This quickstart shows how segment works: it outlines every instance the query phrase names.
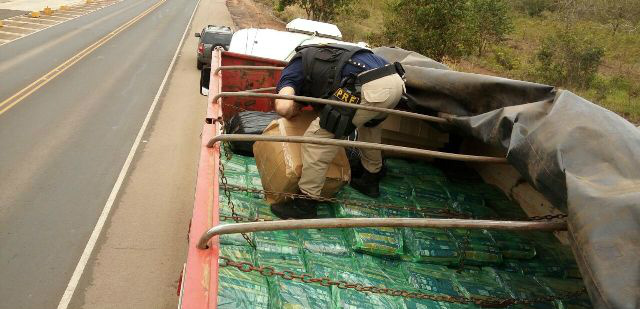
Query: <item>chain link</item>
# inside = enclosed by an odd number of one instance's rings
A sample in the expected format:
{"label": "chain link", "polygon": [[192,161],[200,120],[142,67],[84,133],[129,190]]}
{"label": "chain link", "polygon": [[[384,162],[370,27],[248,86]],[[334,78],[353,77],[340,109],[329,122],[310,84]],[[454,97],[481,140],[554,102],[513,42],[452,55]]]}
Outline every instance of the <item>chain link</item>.
{"label": "chain link", "polygon": [[407,298],[425,299],[440,302],[445,302],[465,304],[471,303],[486,308],[501,308],[521,304],[532,304],[549,302],[572,299],[582,295],[587,291],[583,289],[557,296],[543,296],[529,299],[509,298],[494,298],[496,297],[482,298],[442,295],[436,295],[397,289],[374,286],[368,286],[358,283],[352,283],[342,280],[333,280],[327,277],[322,277],[316,278],[309,274],[301,274],[288,270],[278,271],[274,268],[269,266],[256,266],[249,262],[238,262],[228,257],[220,256],[221,263],[219,267],[234,267],[240,271],[245,272],[256,272],[265,277],[279,277],[285,280],[299,281],[305,283],[313,283],[328,287],[335,286],[340,289],[353,289],[362,292],[367,292]]}
{"label": "chain link", "polygon": [[[233,203],[230,190],[228,190],[228,181],[225,175],[224,170],[224,165],[222,161],[222,156],[220,156],[219,161],[220,183],[223,189],[227,202],[232,214],[231,218],[237,223],[242,221],[238,219],[242,217],[235,212],[235,206]],[[251,247],[256,248],[256,245],[247,233],[241,233],[242,236]],[[222,146],[224,149],[225,156],[227,160],[231,160],[231,151],[228,146],[223,143]],[[224,127],[224,121],[219,121],[222,127]]]}
{"label": "chain link", "polygon": [[457,272],[459,273],[463,271],[464,270],[467,251],[469,244],[469,232],[467,231],[464,235],[462,240],[460,244],[459,245],[459,254],[460,258]]}

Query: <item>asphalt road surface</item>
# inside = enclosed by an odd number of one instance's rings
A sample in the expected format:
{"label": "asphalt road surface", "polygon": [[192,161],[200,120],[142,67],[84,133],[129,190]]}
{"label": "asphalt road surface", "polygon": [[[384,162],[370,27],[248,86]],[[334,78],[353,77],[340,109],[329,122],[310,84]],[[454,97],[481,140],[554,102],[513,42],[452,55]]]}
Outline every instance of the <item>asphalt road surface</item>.
{"label": "asphalt road surface", "polygon": [[[60,301],[146,116],[163,80],[198,0],[126,0],[117,4],[0,46],[0,102],[9,102],[13,107],[0,106],[0,279],[0,308],[56,308]],[[175,215],[182,219],[161,222],[182,233],[171,239],[158,239],[180,253],[160,262],[174,273],[163,277],[177,279],[186,250],[175,244],[178,238],[184,247],[195,173],[199,132],[205,99],[197,95],[194,30],[228,12],[221,0],[201,0],[209,10],[198,9],[199,16],[190,31],[183,51],[160,99],[158,111],[151,120],[150,128],[144,137],[122,191],[113,207],[117,218],[107,221],[107,234],[120,233],[124,239],[143,229],[163,229],[163,226],[148,226],[157,214]],[[95,261],[110,251],[103,247],[123,240],[106,237],[99,242],[83,276],[70,307],[113,308],[131,307],[126,296],[116,294],[100,295],[102,290],[117,291],[115,285],[153,288],[157,282],[138,283],[135,273],[150,273],[164,268],[147,258],[115,253],[114,257],[126,257],[139,263],[133,266],[125,260],[116,265],[102,264]],[[163,3],[81,59],[19,101],[5,101],[62,63],[159,2]],[[175,293],[166,299],[149,307],[175,307]],[[154,205],[146,202],[164,194],[179,205],[155,201]],[[145,298],[139,294],[135,308],[144,308]],[[172,281],[158,284],[172,289],[176,283]],[[105,287],[97,292],[90,289],[101,284]],[[119,280],[111,280],[110,273]],[[162,252],[150,252],[155,256]]]}

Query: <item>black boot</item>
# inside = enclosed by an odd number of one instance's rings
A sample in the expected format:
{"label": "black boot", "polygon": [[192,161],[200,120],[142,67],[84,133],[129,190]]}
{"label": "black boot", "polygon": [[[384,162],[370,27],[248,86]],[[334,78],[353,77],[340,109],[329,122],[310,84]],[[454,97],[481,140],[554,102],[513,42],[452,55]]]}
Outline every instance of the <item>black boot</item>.
{"label": "black boot", "polygon": [[380,196],[379,187],[379,181],[381,177],[381,172],[375,173],[370,173],[365,169],[360,177],[354,178],[351,179],[350,185],[355,189],[361,193],[370,197],[376,198]]}
{"label": "black boot", "polygon": [[285,220],[288,219],[312,219],[317,218],[317,202],[316,200],[301,198],[295,198],[295,199],[282,203],[271,205],[271,212],[281,219]]}

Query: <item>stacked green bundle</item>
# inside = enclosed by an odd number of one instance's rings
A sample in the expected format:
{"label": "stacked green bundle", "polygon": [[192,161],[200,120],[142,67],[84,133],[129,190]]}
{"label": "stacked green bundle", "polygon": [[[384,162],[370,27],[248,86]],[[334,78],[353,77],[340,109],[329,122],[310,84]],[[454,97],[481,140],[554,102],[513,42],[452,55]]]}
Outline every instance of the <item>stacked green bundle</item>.
{"label": "stacked green bundle", "polygon": [[352,253],[345,240],[342,229],[309,229],[307,230],[301,230],[300,232],[303,249],[312,253],[337,256],[346,256]]}
{"label": "stacked green bundle", "polygon": [[459,249],[456,240],[444,229],[429,228],[421,229],[414,229],[404,228],[403,231],[405,254],[403,258],[413,262],[419,262],[443,265],[451,265],[459,262]]}
{"label": "stacked green bundle", "polygon": [[285,280],[279,277],[277,277],[269,283],[269,297],[270,309],[323,309],[330,308],[332,304],[331,291],[329,287],[325,287],[317,284],[309,284],[292,280]]}
{"label": "stacked green bundle", "polygon": [[[221,309],[247,309],[251,308],[260,309],[264,309],[268,308],[268,286],[266,278],[258,273],[254,272],[243,272],[233,267],[222,267],[219,269],[218,302],[217,307]],[[249,247],[227,246],[222,246],[220,250],[220,255],[231,258],[238,262],[244,261],[253,262],[252,255],[252,249]]]}
{"label": "stacked green bundle", "polygon": [[395,228],[380,227],[382,228],[355,228],[347,230],[347,239],[353,251],[379,256],[386,256],[391,257],[403,255],[403,243],[401,233]]}
{"label": "stacked green bundle", "polygon": [[[509,293],[512,298],[523,300],[532,300],[545,297],[554,296],[548,289],[537,282],[533,276],[525,276],[509,272],[492,270],[501,284]],[[550,302],[541,302],[528,305],[520,304],[515,308],[533,308],[537,309],[552,308],[554,304]]]}
{"label": "stacked green bundle", "polygon": [[295,231],[281,231],[263,232],[255,233],[254,238],[256,246],[256,261],[259,266],[268,266],[273,267],[278,270],[289,270],[300,273],[306,272],[303,256],[300,247],[299,234]]}
{"label": "stacked green bundle", "polygon": [[334,205],[335,216],[341,218],[351,218],[360,217],[367,218],[378,217],[380,216],[380,212],[378,208],[373,206],[376,202],[376,200],[368,197],[360,193],[349,186],[345,187],[338,193],[337,198],[347,200],[353,201],[356,203],[339,203]]}
{"label": "stacked green bundle", "polygon": [[461,297],[459,290],[454,279],[454,270],[443,266],[427,264],[406,263],[402,263],[402,267],[408,275],[409,283],[416,289],[425,294],[440,295],[445,295],[457,297]]}
{"label": "stacked green bundle", "polygon": [[479,308],[472,305],[448,302],[438,302],[426,299],[404,298],[404,304],[406,309],[472,309]]}
{"label": "stacked green bundle", "polygon": [[473,190],[469,190],[469,185],[455,184],[451,183],[446,188],[449,195],[449,206],[452,210],[469,216],[475,218],[483,219],[490,218],[494,218],[497,214],[492,210],[486,206],[482,196],[473,192]]}
{"label": "stacked green bundle", "polygon": [[392,203],[396,201],[402,204],[405,200],[410,200],[413,195],[413,187],[411,183],[405,180],[404,176],[387,175],[380,180],[379,185],[381,196],[385,198],[387,203]]}
{"label": "stacked green bundle", "polygon": [[352,257],[352,253],[344,256],[336,256],[319,254],[315,254],[305,250],[304,257],[307,272],[315,277],[320,278],[324,277],[331,278],[336,278],[339,273],[346,271],[352,271],[353,269],[357,269],[357,265]]}
{"label": "stacked green bundle", "polygon": [[[231,191],[230,194],[236,215],[245,218],[255,218],[256,214],[256,200],[243,194],[243,193]],[[242,234],[226,234],[219,237],[220,244],[227,245],[245,246],[248,245]],[[232,216],[231,206],[229,205],[227,196],[221,193],[219,203],[219,209],[220,215],[227,216]],[[220,221],[220,224],[227,224],[236,223],[235,219],[228,219]],[[251,238],[252,238],[252,233],[245,234]]]}
{"label": "stacked green bundle", "polygon": [[494,239],[498,247],[504,258],[517,259],[533,259],[536,255],[535,245],[527,238],[522,236],[523,233],[514,231],[490,230],[492,231],[484,231],[487,233]]}
{"label": "stacked green bundle", "polygon": [[358,271],[372,282],[377,282],[378,285],[383,285],[390,288],[399,289],[405,289],[411,287],[409,283],[407,274],[401,265],[404,264],[399,260],[395,260],[380,258],[365,254],[355,253],[354,258]]}
{"label": "stacked green bundle", "polygon": [[485,270],[467,268],[458,272],[453,272],[456,283],[456,285],[464,296],[468,298],[489,300],[510,298],[509,293],[500,284],[492,272]]}
{"label": "stacked green bundle", "polygon": [[[561,279],[536,276],[535,279],[553,295],[559,298],[556,302],[556,308],[569,309],[589,309],[593,308],[591,302],[585,289],[583,281],[578,279]],[[572,295],[577,293],[580,295]],[[570,294],[573,297],[569,297]]]}
{"label": "stacked green bundle", "polygon": [[414,204],[419,209],[427,213],[427,217],[444,218],[448,217],[448,215],[442,214],[442,211],[452,210],[449,207],[449,201],[448,194],[445,188],[439,184],[431,184],[429,185],[423,184],[414,188]]}
{"label": "stacked green bundle", "polygon": [[246,162],[246,157],[238,155],[234,155],[230,157],[232,158],[227,159],[223,154],[222,157],[221,162],[223,165],[225,174],[228,172],[235,173],[239,173],[243,174],[247,173]]}
{"label": "stacked green bundle", "polygon": [[498,246],[490,234],[487,233],[483,230],[450,229],[447,230],[458,244],[459,250],[464,252],[464,265],[476,265],[480,266],[495,265],[502,263],[503,258]]}
{"label": "stacked green bundle", "polygon": [[[402,300],[400,297],[396,297],[373,293],[365,293],[350,289],[341,289],[333,285],[331,292],[333,297],[333,308],[338,309],[367,308],[404,309]],[[387,287],[384,282],[359,273],[349,272],[343,272],[338,274],[337,279],[346,281],[351,283],[360,284],[364,286],[372,286]]]}

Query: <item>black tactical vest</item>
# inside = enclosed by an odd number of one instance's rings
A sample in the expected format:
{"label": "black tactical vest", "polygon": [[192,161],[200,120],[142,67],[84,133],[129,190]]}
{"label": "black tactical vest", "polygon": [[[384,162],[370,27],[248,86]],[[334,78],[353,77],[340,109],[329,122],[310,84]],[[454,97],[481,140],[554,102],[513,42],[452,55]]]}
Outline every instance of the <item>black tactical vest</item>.
{"label": "black tactical vest", "polygon": [[340,86],[342,79],[342,71],[348,60],[356,53],[361,51],[372,53],[370,50],[356,46],[336,44],[327,44],[325,45],[312,45],[300,46],[295,49],[297,53],[291,60],[302,58],[304,80],[300,95],[319,98],[329,98]]}

